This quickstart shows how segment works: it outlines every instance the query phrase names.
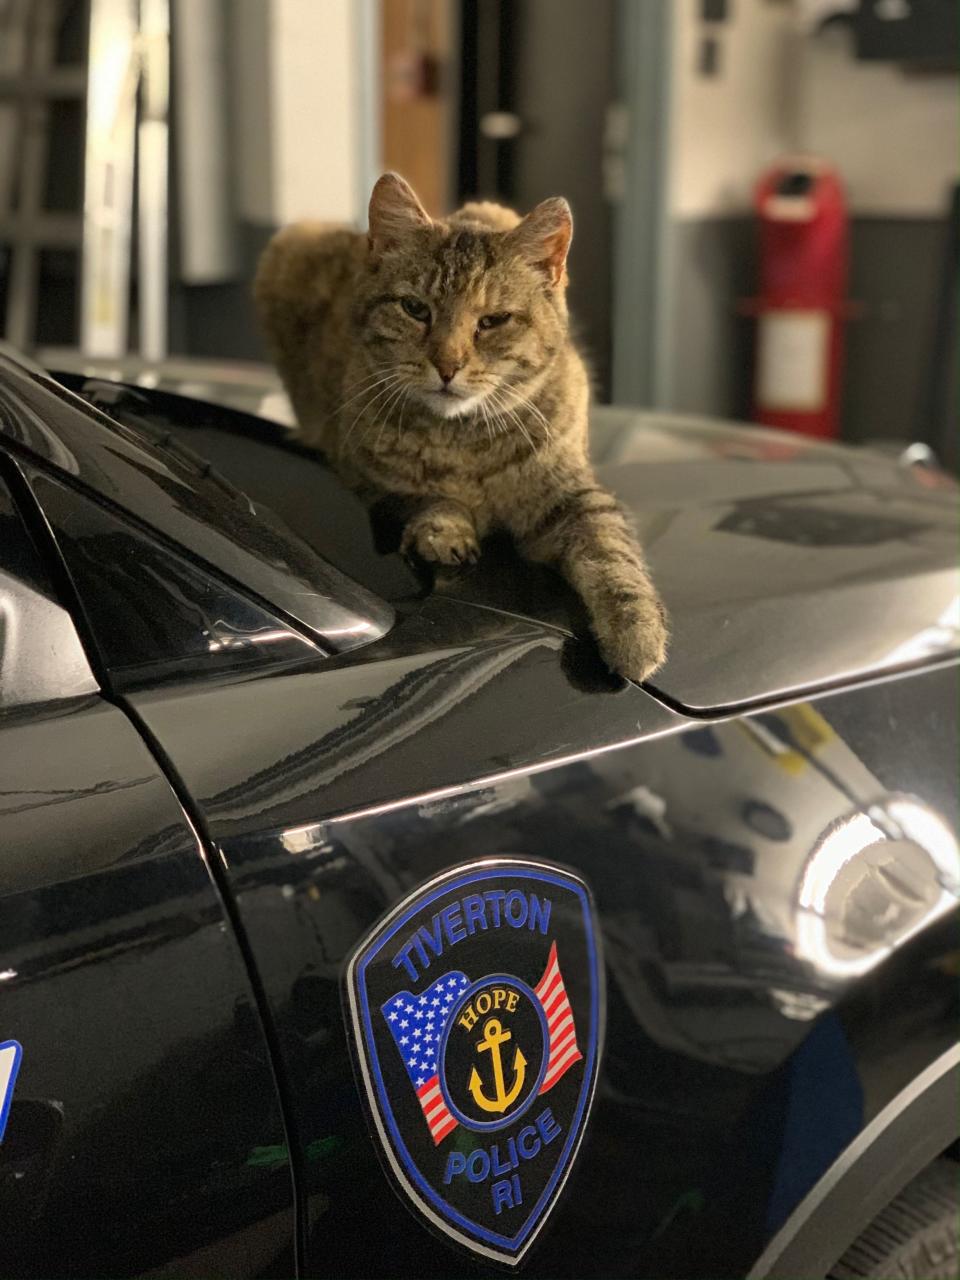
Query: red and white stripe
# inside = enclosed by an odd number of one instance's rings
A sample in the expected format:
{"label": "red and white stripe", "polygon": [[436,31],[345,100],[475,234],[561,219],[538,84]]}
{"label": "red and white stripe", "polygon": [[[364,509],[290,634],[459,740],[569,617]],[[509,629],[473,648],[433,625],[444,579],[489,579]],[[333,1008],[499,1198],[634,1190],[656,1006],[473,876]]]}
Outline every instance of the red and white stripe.
{"label": "red and white stripe", "polygon": [[545,972],[535,991],[545,1011],[549,1035],[549,1055],[547,1068],[539,1093],[543,1094],[553,1087],[571,1066],[583,1057],[576,1043],[576,1034],[573,1015],[565,989],[558,961],[555,941],[551,947]]}
{"label": "red and white stripe", "polygon": [[438,1075],[435,1075],[416,1091],[436,1146],[457,1126],[457,1121],[447,1108],[440,1089]]}

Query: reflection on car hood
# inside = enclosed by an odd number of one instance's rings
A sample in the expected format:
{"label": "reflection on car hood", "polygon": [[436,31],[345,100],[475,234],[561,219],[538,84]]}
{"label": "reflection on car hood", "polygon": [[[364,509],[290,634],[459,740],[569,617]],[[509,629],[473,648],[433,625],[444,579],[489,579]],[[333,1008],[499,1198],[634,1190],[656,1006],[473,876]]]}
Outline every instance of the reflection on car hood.
{"label": "reflection on car hood", "polygon": [[[960,646],[960,589],[957,488],[950,477],[926,467],[904,467],[866,449],[846,448],[760,428],[617,409],[597,409],[592,428],[593,457],[600,479],[618,495],[634,519],[671,617],[672,640],[668,662],[649,682],[654,690],[685,709],[706,710],[734,706],[879,673],[957,651]],[[448,589],[459,597],[508,608],[561,626],[576,622],[569,599],[534,575],[505,574],[491,565],[483,572]]]}

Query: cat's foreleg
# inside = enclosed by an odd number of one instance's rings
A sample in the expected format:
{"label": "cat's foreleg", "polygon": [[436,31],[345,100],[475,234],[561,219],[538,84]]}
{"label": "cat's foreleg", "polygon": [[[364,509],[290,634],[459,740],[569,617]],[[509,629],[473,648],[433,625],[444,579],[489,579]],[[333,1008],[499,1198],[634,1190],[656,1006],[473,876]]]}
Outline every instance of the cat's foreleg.
{"label": "cat's foreleg", "polygon": [[665,660],[667,643],[666,616],[639,545],[617,501],[588,474],[551,495],[551,501],[533,525],[521,532],[519,540],[522,553],[533,561],[555,565],[580,596],[587,609],[602,656],[613,671],[638,682],[652,674]]}

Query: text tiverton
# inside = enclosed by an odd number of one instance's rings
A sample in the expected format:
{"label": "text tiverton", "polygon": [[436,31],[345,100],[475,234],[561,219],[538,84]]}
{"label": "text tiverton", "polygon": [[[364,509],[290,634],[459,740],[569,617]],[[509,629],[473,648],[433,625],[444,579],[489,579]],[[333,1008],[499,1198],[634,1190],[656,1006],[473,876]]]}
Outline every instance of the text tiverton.
{"label": "text tiverton", "polygon": [[467,895],[433,915],[429,926],[421,925],[405,940],[392,959],[394,968],[404,967],[411,979],[417,980],[421,972],[446,951],[470,936],[477,930],[498,929],[502,927],[537,929],[546,936],[551,912],[551,900],[519,891],[488,890],[481,893]]}

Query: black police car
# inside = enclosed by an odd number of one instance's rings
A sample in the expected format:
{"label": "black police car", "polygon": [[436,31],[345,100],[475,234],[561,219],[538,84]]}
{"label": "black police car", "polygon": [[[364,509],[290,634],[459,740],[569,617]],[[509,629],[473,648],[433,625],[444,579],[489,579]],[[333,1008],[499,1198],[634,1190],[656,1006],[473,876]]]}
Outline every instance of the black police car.
{"label": "black police car", "polygon": [[764,431],[598,411],[594,439],[599,473],[634,511],[674,622],[670,662],[642,689],[605,672],[562,585],[493,544],[474,574],[429,585],[391,551],[389,520],[369,517],[322,464],[269,422],[173,395],[45,373],[7,355],[0,364],[0,1268],[8,1276],[479,1276],[521,1267],[529,1277],[944,1277],[956,1275],[958,899],[957,658],[960,630],[955,487],[936,470]]}

